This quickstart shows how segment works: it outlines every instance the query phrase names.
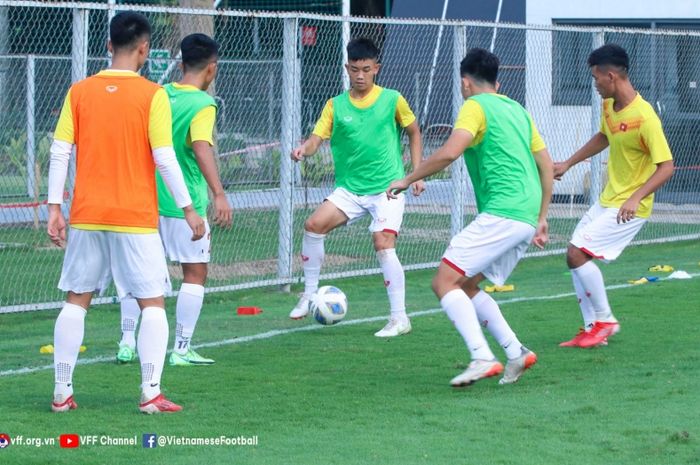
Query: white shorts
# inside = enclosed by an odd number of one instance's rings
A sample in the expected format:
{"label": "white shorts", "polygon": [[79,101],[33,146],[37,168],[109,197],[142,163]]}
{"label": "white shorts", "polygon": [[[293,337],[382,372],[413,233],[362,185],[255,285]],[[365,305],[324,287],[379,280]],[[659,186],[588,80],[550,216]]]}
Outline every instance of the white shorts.
{"label": "white shorts", "polygon": [[204,220],[206,230],[204,236],[200,239],[196,241],[191,240],[193,234],[191,229],[184,218],[174,218],[159,216],[159,232],[162,240],[166,255],[171,261],[182,263],[208,263],[210,260],[211,238],[210,228],[208,222]]}
{"label": "white shorts", "polygon": [[369,232],[387,232],[398,235],[401,227],[405,205],[405,198],[404,194],[399,194],[398,198],[389,200],[386,193],[382,193],[373,195],[355,195],[343,188],[336,188],[333,193],[325,199],[330,201],[348,217],[348,225],[358,220],[368,214],[372,216],[372,221],[369,227]]}
{"label": "white shorts", "polygon": [[633,239],[648,220],[644,218],[635,218],[625,223],[617,223],[617,215],[620,208],[604,208],[597,201],[586,213],[579,222],[570,241],[573,245],[592,257],[606,261],[611,261],[616,259]]}
{"label": "white shorts", "polygon": [[443,262],[467,277],[472,277],[482,273],[496,285],[503,285],[519,261],[525,253],[536,231],[534,227],[526,223],[481,212],[471,223],[452,239],[442,258]]}
{"label": "white shorts", "polygon": [[130,296],[136,298],[149,298],[162,296],[171,291],[171,285],[168,273],[162,244],[158,233],[139,234],[84,230],[71,228],[69,234],[61,275],[58,288],[64,291],[71,291],[77,293],[93,292],[104,290],[109,283],[113,279],[120,299]]}

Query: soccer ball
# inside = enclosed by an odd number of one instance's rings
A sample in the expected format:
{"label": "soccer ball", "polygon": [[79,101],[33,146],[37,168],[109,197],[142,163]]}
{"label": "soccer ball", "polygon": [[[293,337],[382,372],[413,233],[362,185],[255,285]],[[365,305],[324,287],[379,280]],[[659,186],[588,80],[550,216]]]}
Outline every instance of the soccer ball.
{"label": "soccer ball", "polygon": [[345,317],[347,310],[347,299],[344,293],[338,288],[331,286],[322,286],[314,295],[311,301],[311,311],[314,317],[320,324],[327,325],[332,325],[338,323]]}

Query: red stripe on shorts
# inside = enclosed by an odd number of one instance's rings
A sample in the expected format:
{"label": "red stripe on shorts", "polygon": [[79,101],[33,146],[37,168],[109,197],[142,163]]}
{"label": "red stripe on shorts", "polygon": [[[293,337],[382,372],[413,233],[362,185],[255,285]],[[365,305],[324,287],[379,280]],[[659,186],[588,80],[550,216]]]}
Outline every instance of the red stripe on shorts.
{"label": "red stripe on shorts", "polygon": [[582,251],[593,258],[600,259],[605,259],[605,257],[601,255],[600,256],[595,254],[595,253],[583,247],[581,247],[580,250]]}
{"label": "red stripe on shorts", "polygon": [[442,260],[444,263],[462,275],[466,275],[464,270],[463,270],[453,263],[446,258],[443,257]]}
{"label": "red stripe on shorts", "polygon": [[400,234],[397,231],[389,229],[383,229],[382,232],[385,232],[395,234],[393,235],[397,236]]}

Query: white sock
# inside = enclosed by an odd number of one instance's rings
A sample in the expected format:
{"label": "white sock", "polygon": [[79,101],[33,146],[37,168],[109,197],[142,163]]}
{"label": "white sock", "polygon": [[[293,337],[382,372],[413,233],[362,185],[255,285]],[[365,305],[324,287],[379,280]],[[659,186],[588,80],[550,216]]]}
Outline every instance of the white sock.
{"label": "white sock", "polygon": [[166,354],[169,330],[165,310],[158,307],[145,307],[141,313],[141,321],[137,343],[139,358],[141,362],[142,382],[142,401],[150,400],[160,394],[160,381]]}
{"label": "white sock", "polygon": [[173,350],[177,353],[182,354],[186,354],[202,308],[204,295],[204,288],[202,285],[187,283],[182,283],[177,299],[176,312],[177,323],[176,324],[176,336]]}
{"label": "white sock", "polygon": [[514,359],[522,355],[522,345],[515,334],[512,330],[503,316],[497,303],[489,294],[481,290],[471,299],[476,311],[479,320],[482,326],[488,329],[489,331],[504,350],[508,359]]}
{"label": "white sock", "polygon": [[592,261],[589,261],[581,266],[570,271],[575,274],[589,298],[595,313],[595,319],[604,322],[617,322],[611,311],[608,301],[603,278],[601,271]]}
{"label": "white sock", "polygon": [[376,254],[382,270],[385,284],[390,304],[391,319],[396,319],[403,320],[407,319],[405,304],[405,274],[394,248],[376,251]]}
{"label": "white sock", "polygon": [[584,323],[584,328],[587,330],[592,327],[596,319],[596,314],[590,299],[579,278],[578,275],[572,272],[572,279],[577,297]]}
{"label": "white sock", "polygon": [[54,332],[54,357],[55,377],[54,402],[62,403],[73,394],[72,376],[84,335],[84,322],[86,313],[85,309],[75,304],[65,303],[56,320]]}
{"label": "white sock", "polygon": [[126,345],[134,349],[136,346],[135,333],[141,311],[137,301],[133,298],[126,298],[121,300],[120,306],[121,312],[121,322],[122,338],[119,345]]}
{"label": "white sock", "polygon": [[321,269],[324,259],[324,240],[326,235],[313,233],[314,232],[304,231],[301,256],[302,255],[305,284],[305,289],[304,293],[307,297],[313,295],[318,289],[319,278]]}
{"label": "white sock", "polygon": [[455,289],[444,295],[440,301],[441,305],[456,328],[463,338],[471,354],[472,359],[489,360],[493,360],[495,357],[491,351],[481,329],[473,304],[463,290],[459,289]]}

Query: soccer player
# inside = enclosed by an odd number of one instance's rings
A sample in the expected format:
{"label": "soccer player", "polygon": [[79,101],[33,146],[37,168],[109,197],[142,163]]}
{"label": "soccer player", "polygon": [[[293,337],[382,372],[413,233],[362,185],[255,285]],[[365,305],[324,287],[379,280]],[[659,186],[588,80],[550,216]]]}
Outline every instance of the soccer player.
{"label": "soccer player", "polygon": [[[404,175],[400,139],[401,127],[408,133],[411,158],[414,167],[419,166],[422,158],[422,140],[416,119],[407,102],[399,92],[376,85],[374,81],[380,68],[378,47],[368,38],[356,38],[347,44],[348,62],[345,67],[350,79],[350,90],[328,100],[312,134],[304,143],[292,151],[293,160],[298,161],[317,152],[323,139],[329,139],[335,167],[336,189],[305,222],[302,250],[305,290],[300,300],[289,316],[293,319],[304,318],[309,312],[310,300],[318,288],[319,277],[324,255],[324,240],[326,235],[338,226],[355,221],[369,213],[373,217],[369,229],[372,234],[375,251],[382,270],[390,304],[390,318],[386,326],[374,335],[380,337],[393,337],[411,332],[411,325],[405,310],[405,279],[404,272],[395,250],[395,243],[402,223],[405,199],[400,195],[396,201],[389,202],[384,191],[389,182]],[[422,180],[413,185],[413,195],[420,195],[424,188]]]}
{"label": "soccer player", "polygon": [[483,49],[476,48],[469,51],[460,65],[462,95],[466,100],[460,111],[451,134],[446,143],[421,164],[416,170],[404,178],[389,185],[387,195],[392,198],[416,181],[441,170],[463,155],[475,192],[478,214],[471,223],[451,240],[432,283],[432,287],[443,308],[463,338],[471,354],[472,360],[467,369],[450,381],[453,387],[467,386],[481,379],[503,373],[503,366],[490,350],[479,323],[488,329],[505,351],[508,361],[500,384],[513,383],[537,361],[536,354],[523,346],[507,323],[494,299],[478,287],[485,277],[502,286],[531,243],[542,249],[548,239],[547,215],[553,180],[552,161],[530,115],[519,103],[497,93],[499,61],[495,55]]}
{"label": "soccer player", "polygon": [[652,209],[653,195],[673,174],[673,160],[661,123],[652,106],[637,93],[628,78],[629,59],[625,50],[618,45],[608,44],[593,51],[588,60],[597,91],[604,98],[600,131],[566,161],[554,165],[555,178],[559,179],[573,166],[610,147],[608,166],[608,182],[598,200],[588,211],[577,225],[567,251],[567,259],[585,325],[574,338],[559,345],[566,347],[591,347],[607,342],[607,338],[619,332],[620,326],[609,304],[601,271],[591,259],[596,258],[606,263],[615,260],[647,221]]}
{"label": "soccer player", "polygon": [[[209,200],[207,186],[212,190],[214,197],[214,223],[228,228],[232,221],[232,209],[228,201],[218,174],[213,147],[213,135],[217,106],[214,99],[205,91],[216,77],[219,44],[205,34],[197,33],[186,36],[181,42],[181,51],[183,75],[182,81],[164,86],[171,103],[173,139],[178,162],[181,168],[195,209],[200,216],[205,218]],[[178,296],[176,308],[176,334],[173,351],[169,360],[170,365],[210,365],[215,361],[202,357],[189,346],[203,304],[204,290],[210,256],[210,229],[205,219],[206,234],[199,241],[191,241],[188,227],[183,214],[165,185],[161,176],[157,174],[159,214],[159,229],[166,253],[170,259],[181,264],[183,272],[183,281]],[[135,299],[124,299],[121,304],[122,324],[122,337],[117,355],[117,362],[126,363],[135,359],[135,330],[140,311]]]}
{"label": "soccer player", "polygon": [[170,105],[165,91],[161,87],[136,74],[148,58],[151,29],[147,18],[134,12],[121,12],[111,19],[109,49],[112,54],[111,68],[72,85],[65,99],[51,149],[48,198],[49,212],[47,232],[54,244],[63,246],[66,236],[66,225],[61,208],[70,155],[76,146],[76,172],[68,238],[61,276],[58,287],[67,293],[66,302],[56,320],[54,335],[55,385],[52,410],[61,413],[78,407],[73,396],[73,374],[84,332],[84,319],[93,294],[113,278],[119,297],[134,296],[143,314],[138,345],[142,377],[140,410],[145,413],[176,412],[182,408],[165,398],[159,389],[168,340],[168,326],[164,308],[164,294],[170,287],[163,248],[157,232],[158,217],[155,172],[156,167],[168,184],[192,231],[192,240],[199,240],[205,232],[204,222],[194,209],[172,146]]}

